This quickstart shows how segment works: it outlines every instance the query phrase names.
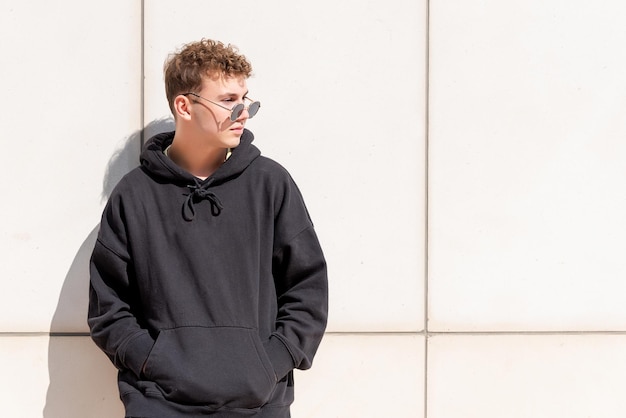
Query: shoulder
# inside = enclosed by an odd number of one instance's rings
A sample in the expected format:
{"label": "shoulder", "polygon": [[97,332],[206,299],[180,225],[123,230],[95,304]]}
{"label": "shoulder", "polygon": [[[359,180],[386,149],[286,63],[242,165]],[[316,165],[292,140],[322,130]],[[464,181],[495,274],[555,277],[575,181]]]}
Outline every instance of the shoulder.
{"label": "shoulder", "polygon": [[114,201],[123,201],[136,196],[146,189],[148,182],[151,182],[150,178],[139,165],[127,173],[114,185],[108,197],[109,202]]}
{"label": "shoulder", "polygon": [[131,188],[135,185],[142,182],[146,180],[146,174],[141,166],[137,166],[122,176],[117,184],[114,189],[122,189]]}
{"label": "shoulder", "polygon": [[262,189],[272,194],[279,200],[290,194],[300,194],[297,184],[290,173],[283,165],[272,159],[264,156],[259,156],[250,167],[252,169],[250,173],[255,178],[254,182],[262,186]]}
{"label": "shoulder", "polygon": [[287,169],[282,165],[276,161],[268,157],[262,155],[257,158],[254,162],[257,168],[269,172],[274,172],[278,174],[284,174],[288,175]]}
{"label": "shoulder", "polygon": [[263,156],[259,156],[250,167],[254,170],[256,175],[261,175],[274,181],[289,182],[293,182],[291,175],[285,167],[276,161],[270,158]]}

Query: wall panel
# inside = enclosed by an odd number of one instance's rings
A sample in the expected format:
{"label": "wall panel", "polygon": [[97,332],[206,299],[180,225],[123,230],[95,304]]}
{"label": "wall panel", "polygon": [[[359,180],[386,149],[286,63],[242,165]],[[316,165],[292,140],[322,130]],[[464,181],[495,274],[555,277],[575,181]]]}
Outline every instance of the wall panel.
{"label": "wall panel", "polygon": [[24,2],[3,2],[0,8],[0,36],[3,40],[0,91],[3,101],[0,122],[2,131],[0,161],[6,172],[0,179],[3,202],[0,220],[0,252],[5,255],[0,267],[4,290],[0,293],[0,332],[85,331],[87,283],[86,270],[87,247],[99,221],[104,199],[115,181],[135,163],[139,142],[133,134],[140,128],[141,36],[140,2],[121,0],[99,3],[64,0],[51,2],[39,0]]}
{"label": "wall panel", "polygon": [[522,418],[552,418],[557,417],[580,418],[592,417],[615,418],[622,417],[626,408],[626,399],[622,394],[626,378],[626,337],[622,335],[454,335],[450,336],[434,336],[429,339],[428,356],[428,418],[444,418],[457,417],[472,418],[499,417]]}
{"label": "wall panel", "polygon": [[626,196],[622,182],[626,175],[626,99],[626,80],[623,76],[626,52],[622,46],[626,36],[626,6],[620,2],[552,1],[463,1],[439,0],[430,3],[429,259],[429,328],[434,331],[513,330],[626,330],[626,308],[622,296],[626,290],[626,264],[623,254],[626,247]]}

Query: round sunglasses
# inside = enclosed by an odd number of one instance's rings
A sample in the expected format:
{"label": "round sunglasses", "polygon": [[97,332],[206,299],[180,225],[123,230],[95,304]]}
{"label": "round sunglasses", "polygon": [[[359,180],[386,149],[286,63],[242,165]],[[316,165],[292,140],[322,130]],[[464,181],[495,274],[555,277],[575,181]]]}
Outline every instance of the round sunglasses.
{"label": "round sunglasses", "polygon": [[261,104],[259,101],[254,101],[251,99],[246,97],[244,100],[248,100],[252,102],[247,108],[242,102],[236,105],[231,109],[204,97],[192,92],[182,93],[182,96],[191,95],[196,97],[207,101],[231,112],[230,117],[230,121],[234,122],[239,118],[246,108],[250,119],[255,116],[260,108]]}

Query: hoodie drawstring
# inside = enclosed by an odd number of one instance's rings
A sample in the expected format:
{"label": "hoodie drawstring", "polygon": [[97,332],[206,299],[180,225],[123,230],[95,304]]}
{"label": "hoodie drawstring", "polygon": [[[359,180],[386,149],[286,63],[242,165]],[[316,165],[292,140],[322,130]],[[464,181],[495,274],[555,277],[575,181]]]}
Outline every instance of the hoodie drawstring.
{"label": "hoodie drawstring", "polygon": [[212,192],[207,189],[213,181],[209,181],[206,185],[201,185],[197,180],[195,185],[188,185],[190,192],[183,204],[182,211],[183,218],[187,221],[192,221],[195,216],[195,209],[194,204],[202,200],[208,200],[211,205],[211,212],[213,216],[219,216],[223,208],[223,207],[218,197]]}

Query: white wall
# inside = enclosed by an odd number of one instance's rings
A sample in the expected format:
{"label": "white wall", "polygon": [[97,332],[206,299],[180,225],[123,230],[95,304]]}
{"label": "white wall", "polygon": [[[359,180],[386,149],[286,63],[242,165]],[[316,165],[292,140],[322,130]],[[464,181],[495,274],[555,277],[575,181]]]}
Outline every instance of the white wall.
{"label": "white wall", "polygon": [[148,135],[171,127],[160,73],[167,54],[184,43],[206,37],[233,43],[252,61],[256,75],[249,83],[250,95],[264,104],[261,112],[249,124],[263,153],[288,167],[304,193],[330,264],[331,306],[329,330],[311,371],[298,373],[293,417],[417,418],[490,417],[623,417],[626,407],[622,391],[626,378],[625,248],[626,178],[626,49],[626,7],[621,2],[460,0],[322,1],[307,3],[282,0],[227,2],[155,0],[112,0],[105,3],[32,0],[1,3],[0,121],[4,175],[0,179],[3,197],[0,276],[4,284],[0,299],[0,416],[70,418],[122,416],[113,367],[86,335],[87,264],[105,197],[119,178],[137,164],[142,126]]}
{"label": "white wall", "polygon": [[498,0],[430,1],[429,203],[428,324],[428,418],[469,417],[603,417],[625,417],[626,403],[622,390],[626,383],[626,280],[626,187],[626,48],[626,5],[621,1]]}

